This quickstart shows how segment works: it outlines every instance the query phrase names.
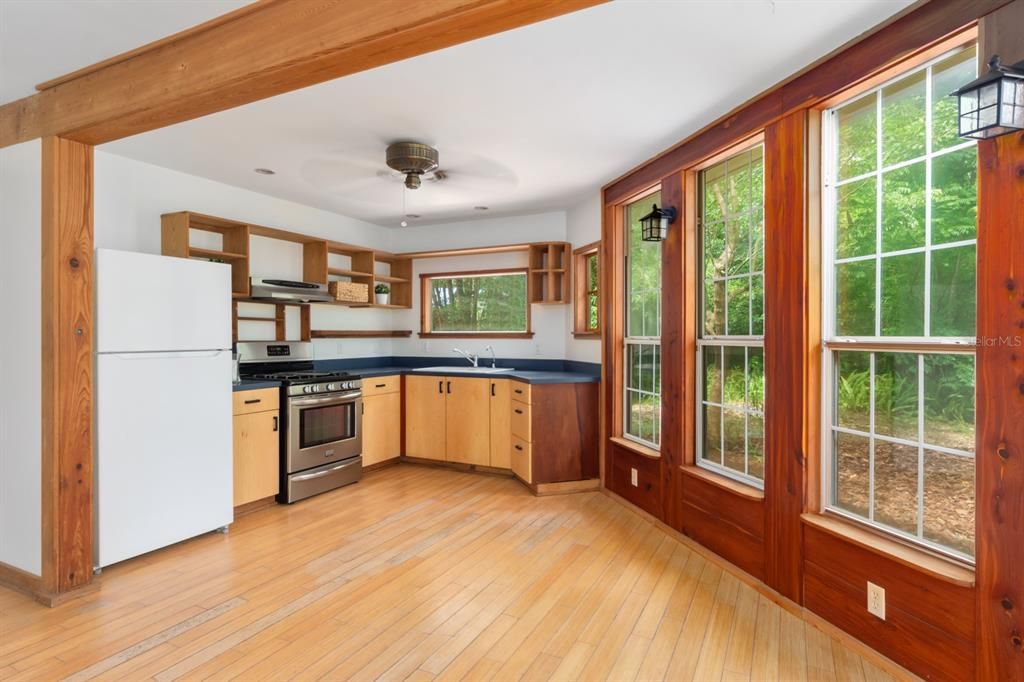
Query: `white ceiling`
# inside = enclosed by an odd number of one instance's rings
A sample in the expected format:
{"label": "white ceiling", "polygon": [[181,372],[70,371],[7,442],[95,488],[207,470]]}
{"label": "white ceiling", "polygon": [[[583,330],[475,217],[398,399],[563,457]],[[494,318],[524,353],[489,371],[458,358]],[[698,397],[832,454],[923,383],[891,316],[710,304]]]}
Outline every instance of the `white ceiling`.
{"label": "white ceiling", "polygon": [[252,0],[0,0],[0,104],[34,94],[36,85],[180,31],[247,4]]}
{"label": "white ceiling", "polygon": [[[420,224],[478,218],[474,205],[490,206],[489,216],[569,208],[605,183],[910,4],[910,0],[619,0],[606,4],[103,146],[106,151],[389,226],[396,226],[403,213],[421,214]],[[404,211],[401,177],[382,177],[385,145],[404,138],[435,144],[449,179],[407,193]],[[162,33],[180,29],[183,21],[194,21],[198,3],[178,2],[182,10]],[[53,49],[40,31],[13,37],[43,53]],[[116,48],[56,70],[63,72],[128,47],[119,35]],[[276,176],[255,175],[256,166],[274,169]],[[105,3],[95,4],[129,7],[138,15],[138,3]],[[10,63],[4,47],[0,69],[5,73]],[[29,78],[32,83],[57,74],[50,72]],[[88,14],[67,21],[93,22]]]}

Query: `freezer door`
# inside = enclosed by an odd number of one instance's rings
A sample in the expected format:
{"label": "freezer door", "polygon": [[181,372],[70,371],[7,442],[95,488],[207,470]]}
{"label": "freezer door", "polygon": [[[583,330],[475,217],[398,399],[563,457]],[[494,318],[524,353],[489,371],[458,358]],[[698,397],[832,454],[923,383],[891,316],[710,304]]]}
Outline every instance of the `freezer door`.
{"label": "freezer door", "polygon": [[105,249],[96,249],[96,352],[101,353],[226,349],[231,347],[231,269],[229,265],[187,259]]}
{"label": "freezer door", "polygon": [[97,451],[96,458],[97,510],[97,562],[103,567],[210,531],[233,522],[231,352],[227,351],[183,353],[108,354],[97,357]]}

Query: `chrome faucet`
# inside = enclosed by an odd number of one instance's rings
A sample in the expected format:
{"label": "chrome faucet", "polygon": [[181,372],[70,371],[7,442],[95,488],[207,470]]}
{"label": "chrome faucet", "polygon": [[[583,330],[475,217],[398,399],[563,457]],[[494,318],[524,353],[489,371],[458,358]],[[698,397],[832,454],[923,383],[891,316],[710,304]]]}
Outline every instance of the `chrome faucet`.
{"label": "chrome faucet", "polygon": [[492,345],[488,345],[485,349],[485,351],[490,351],[492,356],[492,368],[496,369],[496,357],[495,352]]}
{"label": "chrome faucet", "polygon": [[479,356],[457,348],[453,348],[452,351],[459,354],[463,356],[471,363],[474,368],[478,367]]}

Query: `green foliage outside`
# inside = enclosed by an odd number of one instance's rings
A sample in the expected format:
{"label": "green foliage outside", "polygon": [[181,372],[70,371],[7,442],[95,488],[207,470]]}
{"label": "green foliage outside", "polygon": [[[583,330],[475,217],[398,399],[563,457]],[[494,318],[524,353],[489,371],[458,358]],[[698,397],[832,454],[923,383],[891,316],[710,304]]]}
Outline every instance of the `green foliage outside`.
{"label": "green foliage outside", "polygon": [[527,332],[527,278],[525,272],[499,275],[440,278],[430,279],[430,304],[431,330],[437,332]]}
{"label": "green foliage outside", "polygon": [[[661,318],[661,243],[642,241],[640,218],[649,213],[654,204],[661,204],[660,191],[626,206],[627,236],[627,307],[626,316],[627,336],[660,338]],[[624,427],[626,433],[654,445],[660,444],[661,409],[660,392],[661,377],[660,346],[656,343],[628,344],[626,388],[627,411],[628,419]]]}

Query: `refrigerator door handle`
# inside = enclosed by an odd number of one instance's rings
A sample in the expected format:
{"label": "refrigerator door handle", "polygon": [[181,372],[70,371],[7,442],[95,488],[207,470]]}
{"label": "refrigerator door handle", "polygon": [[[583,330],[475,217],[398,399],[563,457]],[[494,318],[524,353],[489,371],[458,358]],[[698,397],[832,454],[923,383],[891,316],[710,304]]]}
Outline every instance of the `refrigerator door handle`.
{"label": "refrigerator door handle", "polygon": [[102,353],[108,357],[114,357],[126,360],[145,360],[157,358],[176,358],[180,357],[199,358],[216,357],[229,351],[225,349],[214,349],[210,350],[184,351],[153,351],[125,353]]}

